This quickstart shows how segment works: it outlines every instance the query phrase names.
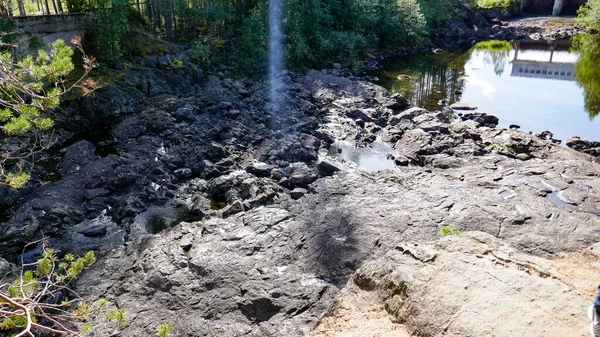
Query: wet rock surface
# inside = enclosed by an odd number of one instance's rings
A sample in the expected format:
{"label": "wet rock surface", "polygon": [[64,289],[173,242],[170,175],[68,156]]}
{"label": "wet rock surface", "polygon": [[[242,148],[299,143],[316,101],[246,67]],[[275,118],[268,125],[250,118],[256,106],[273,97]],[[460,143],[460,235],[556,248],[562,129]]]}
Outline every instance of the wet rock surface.
{"label": "wet rock surface", "polygon": [[[265,85],[251,81],[235,81],[216,74],[206,74],[198,86],[172,94],[167,77],[148,102],[113,114],[103,138],[73,142],[57,153],[59,179],[16,192],[0,188],[6,216],[0,230],[2,256],[10,257],[28,242],[45,234],[61,251],[82,252],[91,249],[99,251],[99,262],[76,283],[78,292],[92,301],[107,295],[128,312],[130,323],[121,336],[153,336],[156,322],[173,321],[177,336],[300,336],[308,332],[357,269],[407,241],[423,242],[438,239],[442,225],[465,231],[482,231],[506,241],[521,251],[549,258],[560,252],[583,249],[597,241],[600,203],[600,168],[591,155],[560,147],[547,140],[512,129],[497,128],[497,117],[476,112],[458,116],[448,112],[437,112],[408,106],[405,100],[372,83],[358,80],[355,73],[341,69],[282,74],[287,107],[277,112],[267,103]],[[331,151],[349,151],[338,143],[365,150],[384,143],[386,150],[370,153],[394,169],[366,171],[352,161],[357,158],[330,155]],[[129,74],[123,88],[114,100],[132,102],[137,100],[136,74]],[[109,154],[98,150],[111,143]],[[66,139],[70,131],[60,130]]]}

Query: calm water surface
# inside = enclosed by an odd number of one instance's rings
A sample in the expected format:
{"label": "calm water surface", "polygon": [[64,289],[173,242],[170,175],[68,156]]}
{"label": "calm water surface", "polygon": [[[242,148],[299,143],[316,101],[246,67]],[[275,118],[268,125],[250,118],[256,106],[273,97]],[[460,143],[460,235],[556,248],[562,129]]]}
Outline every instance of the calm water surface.
{"label": "calm water surface", "polygon": [[594,91],[600,84],[600,62],[587,62],[597,69],[577,68],[580,73],[576,76],[576,65],[580,60],[580,54],[572,50],[570,41],[516,42],[496,42],[482,42],[466,52],[444,52],[437,54],[417,55],[392,58],[382,61],[382,67],[378,73],[379,83],[393,92],[400,92],[416,105],[435,110],[448,109],[448,105],[457,102],[471,103],[479,107],[479,111],[495,115],[500,119],[500,126],[508,127],[511,123],[520,125],[522,130],[537,133],[547,130],[551,131],[556,139],[565,140],[572,136],[579,136],[583,139],[600,141],[600,117],[594,118],[598,111],[598,98],[591,97],[599,91]]}

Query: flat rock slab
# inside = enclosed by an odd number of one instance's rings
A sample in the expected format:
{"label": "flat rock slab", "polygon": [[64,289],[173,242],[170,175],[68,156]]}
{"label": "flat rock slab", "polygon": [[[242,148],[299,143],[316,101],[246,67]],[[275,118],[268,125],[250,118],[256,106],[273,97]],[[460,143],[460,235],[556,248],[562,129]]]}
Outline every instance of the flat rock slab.
{"label": "flat rock slab", "polygon": [[333,302],[328,315],[320,322],[330,324],[328,320],[356,301],[365,298],[378,299],[380,306],[385,308],[393,322],[400,323],[412,335],[436,337],[447,336],[463,337],[506,336],[524,337],[535,336],[587,336],[589,321],[586,315],[586,308],[591,304],[592,296],[572,285],[564,275],[546,269],[541,265],[549,264],[548,260],[521,253],[500,240],[482,232],[470,232],[455,236],[448,236],[435,242],[423,243],[407,243],[398,246],[383,257],[360,268]]}

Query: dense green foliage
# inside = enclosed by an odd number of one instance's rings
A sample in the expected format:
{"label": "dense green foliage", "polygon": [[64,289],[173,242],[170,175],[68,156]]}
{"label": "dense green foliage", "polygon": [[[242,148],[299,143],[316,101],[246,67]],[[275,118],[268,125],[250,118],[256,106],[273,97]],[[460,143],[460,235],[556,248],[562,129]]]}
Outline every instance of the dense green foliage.
{"label": "dense green foliage", "polygon": [[[248,74],[264,74],[267,60],[268,0],[235,1],[231,0],[150,0],[141,3],[131,0],[84,0],[81,9],[96,6],[107,8],[89,30],[89,40],[97,41],[97,45],[93,50],[100,60],[110,64],[123,53],[132,55],[141,54],[131,51],[140,49],[134,39],[126,37],[130,28],[125,19],[129,13],[130,23],[132,15],[147,22],[146,26],[159,37],[180,42],[191,42],[190,57],[205,67],[216,62],[229,64]],[[285,45],[286,67],[294,69],[322,66],[336,62],[351,66],[374,50],[396,49],[415,46],[437,28],[440,23],[452,18],[458,8],[475,8],[475,0],[283,0],[283,27],[285,35]]]}
{"label": "dense green foliage", "polygon": [[517,5],[520,5],[521,1],[519,0],[478,0],[477,2],[480,7],[486,8],[490,8],[501,7],[505,8]]}
{"label": "dense green foliage", "polygon": [[585,24],[588,30],[593,31],[600,34],[600,0],[588,0],[587,4],[581,7],[578,12],[578,16],[577,21],[581,23]]}
{"label": "dense green foliage", "polygon": [[95,10],[91,20],[88,24],[85,35],[86,41],[94,42],[87,46],[88,51],[95,55],[101,62],[113,62],[123,55],[122,43],[122,39],[125,33],[129,31],[128,15],[130,11],[131,7],[128,0],[91,0],[82,1],[78,0],[84,10],[90,7],[99,6],[100,9]]}

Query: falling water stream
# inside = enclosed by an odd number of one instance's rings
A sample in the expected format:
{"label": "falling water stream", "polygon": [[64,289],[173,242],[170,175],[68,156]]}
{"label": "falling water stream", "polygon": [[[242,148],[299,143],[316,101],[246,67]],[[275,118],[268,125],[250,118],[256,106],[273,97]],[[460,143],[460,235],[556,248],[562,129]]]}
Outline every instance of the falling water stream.
{"label": "falling water stream", "polygon": [[283,100],[281,93],[281,88],[283,84],[279,76],[284,67],[283,56],[283,46],[282,23],[282,0],[269,0],[269,52],[268,58],[269,66],[269,91],[270,101],[275,111],[276,112],[282,108]]}

